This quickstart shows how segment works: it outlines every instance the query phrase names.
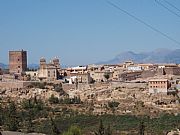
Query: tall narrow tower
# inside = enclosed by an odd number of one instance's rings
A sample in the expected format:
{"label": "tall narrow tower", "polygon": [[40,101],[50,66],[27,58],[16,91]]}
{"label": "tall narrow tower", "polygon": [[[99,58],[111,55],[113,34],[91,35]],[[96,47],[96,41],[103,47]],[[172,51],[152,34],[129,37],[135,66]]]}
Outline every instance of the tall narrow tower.
{"label": "tall narrow tower", "polygon": [[12,73],[21,73],[27,70],[27,52],[23,50],[21,51],[9,51],[9,72]]}

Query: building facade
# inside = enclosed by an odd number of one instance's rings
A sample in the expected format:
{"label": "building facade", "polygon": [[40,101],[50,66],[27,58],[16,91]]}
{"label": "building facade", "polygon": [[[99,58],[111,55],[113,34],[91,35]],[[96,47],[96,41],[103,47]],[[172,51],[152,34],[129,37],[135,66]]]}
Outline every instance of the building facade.
{"label": "building facade", "polygon": [[86,73],[88,72],[84,73],[72,72],[70,76],[70,80],[71,78],[70,83],[76,83],[76,81],[79,83],[84,83],[88,84],[92,82],[92,78],[90,77],[90,73]]}
{"label": "building facade", "polygon": [[59,75],[60,67],[59,59],[56,58],[51,61],[49,62],[51,63],[46,63],[46,59],[42,58],[40,60],[40,69],[38,71],[38,76],[39,80],[49,81],[53,81],[57,80]]}
{"label": "building facade", "polygon": [[170,84],[168,80],[169,79],[151,79],[151,81],[150,79],[148,83],[149,89],[149,93],[167,93],[169,88],[170,88]]}

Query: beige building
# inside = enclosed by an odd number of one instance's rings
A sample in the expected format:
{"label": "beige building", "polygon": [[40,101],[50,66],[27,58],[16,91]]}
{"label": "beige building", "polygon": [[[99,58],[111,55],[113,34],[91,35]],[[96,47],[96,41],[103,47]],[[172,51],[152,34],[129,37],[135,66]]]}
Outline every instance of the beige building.
{"label": "beige building", "polygon": [[89,73],[85,72],[87,73],[83,73],[73,72],[70,74],[70,79],[72,79],[71,82],[75,83],[76,80],[78,83],[87,83],[88,84],[92,82],[92,78],[91,78]]}
{"label": "beige building", "polygon": [[138,64],[138,66],[141,66],[143,70],[157,70],[158,66],[159,65],[148,63],[150,64],[146,63],[148,64],[144,64],[140,63],[142,64]]}
{"label": "beige building", "polygon": [[113,77],[112,76],[113,80],[119,80],[119,74],[122,74],[124,72],[124,68],[116,68],[115,70],[114,68]]}
{"label": "beige building", "polygon": [[135,65],[134,64],[134,62],[132,61],[125,61],[123,65],[123,68],[127,68],[127,67]]}
{"label": "beige building", "polygon": [[149,79],[148,85],[149,89],[149,93],[167,93],[169,88],[170,88],[170,84],[168,80],[169,79],[151,79],[150,81]]}
{"label": "beige building", "polygon": [[25,74],[30,77],[31,80],[34,81],[38,79],[38,71],[26,71]]}
{"label": "beige building", "polygon": [[107,81],[105,77],[104,76],[107,72],[109,75],[109,80],[112,80],[113,76],[113,72],[101,71],[92,71],[91,70],[90,75],[95,82],[102,82]]}
{"label": "beige building", "polygon": [[161,73],[161,75],[167,75],[165,74],[174,75],[180,75],[180,67],[176,64],[165,64],[163,65],[159,65],[158,67],[158,71],[162,72]]}
{"label": "beige building", "polygon": [[46,59],[42,58],[40,60],[40,69],[38,71],[38,76],[39,80],[52,81],[54,81],[58,79],[60,67],[59,59],[55,58],[56,59],[52,59],[54,60],[49,62],[51,63],[46,63]]}
{"label": "beige building", "polygon": [[75,72],[73,73],[78,73],[82,74],[87,72],[87,67],[85,66],[79,66],[75,67],[67,68],[66,71],[67,76],[71,76],[71,72],[72,73]]}

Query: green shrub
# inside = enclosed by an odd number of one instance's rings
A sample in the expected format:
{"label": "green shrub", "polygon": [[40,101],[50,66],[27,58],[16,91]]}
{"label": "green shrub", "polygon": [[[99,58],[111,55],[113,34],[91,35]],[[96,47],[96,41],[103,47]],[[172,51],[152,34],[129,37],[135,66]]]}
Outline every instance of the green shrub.
{"label": "green shrub", "polygon": [[53,95],[55,94],[52,94],[50,98],[47,100],[52,104],[58,104],[59,103],[59,99],[58,98]]}

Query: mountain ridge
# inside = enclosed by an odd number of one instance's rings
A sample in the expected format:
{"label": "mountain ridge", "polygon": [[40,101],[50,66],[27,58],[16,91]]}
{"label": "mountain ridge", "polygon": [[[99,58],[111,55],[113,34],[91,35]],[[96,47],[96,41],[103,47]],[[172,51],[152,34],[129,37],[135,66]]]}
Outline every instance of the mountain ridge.
{"label": "mountain ridge", "polygon": [[125,62],[130,60],[137,63],[174,63],[179,64],[180,62],[180,49],[177,49],[173,50],[162,48],[160,48],[150,52],[142,52],[138,53],[131,51],[121,52],[121,53],[117,55],[113,58],[109,60],[96,63],[97,64],[116,64]]}

